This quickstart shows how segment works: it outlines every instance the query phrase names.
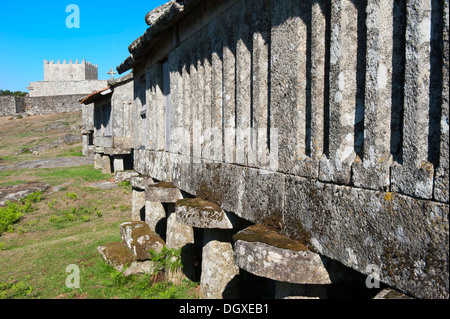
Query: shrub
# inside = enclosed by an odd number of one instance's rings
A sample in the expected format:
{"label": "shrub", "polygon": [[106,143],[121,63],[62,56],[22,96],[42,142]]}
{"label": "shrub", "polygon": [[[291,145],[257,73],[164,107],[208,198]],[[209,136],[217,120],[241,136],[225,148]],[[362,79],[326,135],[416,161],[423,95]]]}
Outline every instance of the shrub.
{"label": "shrub", "polygon": [[37,192],[32,194],[31,194],[20,200],[20,202],[13,202],[7,201],[6,204],[8,206],[0,208],[0,235],[5,232],[13,232],[12,225],[20,220],[23,215],[32,211],[33,211],[33,204],[41,201],[42,197],[42,192]]}

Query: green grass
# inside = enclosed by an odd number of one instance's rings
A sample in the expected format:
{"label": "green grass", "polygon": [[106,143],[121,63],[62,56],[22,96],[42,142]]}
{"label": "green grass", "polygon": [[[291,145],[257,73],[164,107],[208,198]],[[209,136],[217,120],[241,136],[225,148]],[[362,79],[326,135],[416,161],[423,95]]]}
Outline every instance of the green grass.
{"label": "green grass", "polygon": [[75,167],[53,168],[43,169],[35,174],[36,175],[50,184],[59,184],[61,180],[68,179],[74,179],[78,181],[93,182],[110,179],[111,175],[102,174],[102,172],[94,169],[92,165],[88,165],[86,166]]}

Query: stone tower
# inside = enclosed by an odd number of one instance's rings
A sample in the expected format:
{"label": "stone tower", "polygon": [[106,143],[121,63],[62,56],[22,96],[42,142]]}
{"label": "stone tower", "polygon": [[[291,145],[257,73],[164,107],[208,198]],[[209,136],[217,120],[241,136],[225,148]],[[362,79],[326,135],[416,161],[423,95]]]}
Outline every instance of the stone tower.
{"label": "stone tower", "polygon": [[44,60],[44,81],[75,81],[94,80],[98,80],[98,66],[84,60],[79,64],[77,59],[74,64],[71,59],[68,64],[65,59],[61,64],[59,60],[55,63],[52,61],[48,61]]}
{"label": "stone tower", "polygon": [[74,64],[71,59],[67,64],[66,59],[61,63],[59,59],[57,62],[44,60],[44,81],[32,82],[28,88],[30,97],[54,96],[69,95],[87,95],[104,88],[107,86],[107,80],[98,80],[98,66],[86,61],[83,59],[80,64],[77,59]]}

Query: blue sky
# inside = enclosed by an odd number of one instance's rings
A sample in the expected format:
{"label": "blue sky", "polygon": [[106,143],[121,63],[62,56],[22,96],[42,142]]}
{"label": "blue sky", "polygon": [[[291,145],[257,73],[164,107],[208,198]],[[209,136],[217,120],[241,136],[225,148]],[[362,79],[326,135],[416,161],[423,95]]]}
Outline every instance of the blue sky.
{"label": "blue sky", "polygon": [[[29,1],[11,0],[13,1],[2,1],[0,5],[0,89],[7,90],[28,92],[27,87],[31,82],[44,81],[43,60],[64,61],[85,59],[99,66],[99,79],[107,79],[111,76],[106,73],[110,68],[114,69],[129,56],[128,46],[146,30],[145,16],[149,11],[168,1],[166,0],[127,1],[57,0]],[[66,27],[66,18],[72,13],[66,13],[66,7],[71,4],[76,4],[80,10],[80,29]]]}

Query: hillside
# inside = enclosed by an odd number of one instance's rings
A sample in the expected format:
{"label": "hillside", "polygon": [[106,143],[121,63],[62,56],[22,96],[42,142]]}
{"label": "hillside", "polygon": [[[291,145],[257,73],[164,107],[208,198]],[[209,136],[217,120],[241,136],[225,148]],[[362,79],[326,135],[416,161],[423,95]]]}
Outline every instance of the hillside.
{"label": "hillside", "polygon": [[[0,117],[0,198],[0,228],[0,299],[53,299],[85,298],[89,299],[132,298],[191,298],[196,285],[192,282],[176,286],[164,280],[164,276],[156,278],[149,275],[126,277],[104,263],[97,251],[97,246],[120,240],[119,225],[129,220],[131,212],[131,188],[129,183],[111,184],[107,189],[101,187],[106,182],[110,182],[112,177],[94,169],[92,160],[81,156],[81,142],[77,137],[80,131],[81,112],[44,115],[22,118]],[[80,269],[80,289],[70,289],[66,285],[72,264]],[[19,217],[4,227],[2,232],[2,222],[6,217]],[[19,195],[16,201],[9,202],[5,197],[14,193]],[[35,192],[42,189],[42,193]],[[22,192],[29,189],[28,193]]]}

